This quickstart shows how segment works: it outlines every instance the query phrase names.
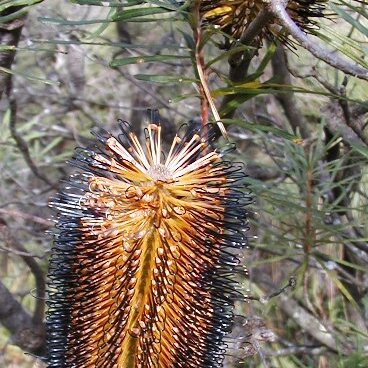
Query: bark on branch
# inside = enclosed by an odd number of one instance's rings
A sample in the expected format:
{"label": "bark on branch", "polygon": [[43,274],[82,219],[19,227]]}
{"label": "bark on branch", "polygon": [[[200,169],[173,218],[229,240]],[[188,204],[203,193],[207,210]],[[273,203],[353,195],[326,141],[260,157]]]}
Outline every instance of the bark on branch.
{"label": "bark on branch", "polygon": [[315,57],[340,70],[347,74],[366,80],[368,80],[368,70],[357,65],[352,64],[348,62],[335,53],[331,53],[327,48],[318,44],[300,29],[287,12],[285,8],[285,1],[281,0],[270,0],[268,8],[269,10],[279,22],[300,44],[304,48],[314,55]]}
{"label": "bark on branch", "polygon": [[[229,79],[234,83],[240,83],[247,77],[250,64],[253,58],[256,54],[260,45],[258,42],[258,37],[261,33],[266,25],[272,21],[273,15],[267,10],[262,10],[246,29],[239,41],[239,43],[250,47],[248,50],[233,54],[229,59],[230,70],[229,71]],[[237,95],[229,95],[225,96],[220,107],[220,111],[226,108],[232,100],[236,99]],[[222,114],[222,118],[232,118],[235,112],[235,108],[224,114]]]}
{"label": "bark on branch", "polygon": [[[307,139],[310,135],[306,122],[303,115],[297,107],[297,102],[294,95],[293,91],[286,91],[280,93],[276,95],[277,100],[279,101],[290,124],[295,132],[299,130],[302,137]],[[279,45],[276,50],[275,54],[271,61],[274,76],[278,78],[281,84],[286,85],[291,85],[292,83],[290,73],[287,67],[287,56],[284,49],[282,45]]]}
{"label": "bark on branch", "polygon": [[10,291],[0,281],[0,322],[11,334],[11,343],[18,346],[23,350],[36,355],[44,355],[45,337],[45,333],[43,324],[35,323],[32,317],[14,297]]}
{"label": "bark on branch", "polygon": [[[29,268],[35,280],[36,288],[36,300],[33,315],[31,318],[31,323],[28,323],[27,326],[32,325],[39,333],[43,334],[43,324],[45,304],[45,296],[46,292],[45,285],[45,279],[43,271],[34,258],[26,252],[27,251],[19,241],[15,238],[4,220],[0,218],[0,228],[1,240],[7,245],[9,249],[14,249],[15,251],[19,251],[19,255]],[[7,299],[3,300],[0,296],[0,305],[8,304],[9,299],[14,306],[13,311],[13,317],[17,320],[24,320],[26,314],[28,317],[28,313],[24,311],[22,305],[15,307],[18,303],[10,293],[10,295],[15,301],[11,301],[9,296],[4,292],[3,296]],[[8,325],[14,329],[9,329],[4,323],[4,327],[8,328],[11,333],[16,336],[18,335],[18,327],[10,325]],[[2,322],[1,317],[1,309],[0,312],[0,322]],[[20,313],[20,317],[16,314]]]}
{"label": "bark on branch", "polygon": [[11,69],[12,64],[16,53],[16,48],[18,44],[20,37],[25,17],[15,19],[15,20],[9,23],[4,24],[0,24],[0,45],[4,47],[4,46],[8,46],[9,50],[4,51],[0,52],[0,100],[2,97],[3,93],[6,89],[8,87],[11,75],[7,70]]}

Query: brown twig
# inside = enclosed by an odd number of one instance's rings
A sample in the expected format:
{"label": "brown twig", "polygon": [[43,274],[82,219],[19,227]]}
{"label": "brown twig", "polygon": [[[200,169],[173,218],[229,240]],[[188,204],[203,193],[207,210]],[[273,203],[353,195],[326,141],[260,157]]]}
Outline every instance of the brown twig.
{"label": "brown twig", "polygon": [[345,142],[349,144],[357,144],[361,145],[368,144],[368,131],[364,130],[366,129],[364,116],[368,111],[368,103],[351,103],[349,106],[345,94],[345,90],[348,79],[344,78],[343,84],[339,89],[332,85],[329,81],[324,78],[313,68],[306,73],[301,74],[295,70],[292,70],[288,65],[288,69],[292,75],[298,78],[306,78],[310,77],[316,80],[329,92],[333,95],[332,101],[326,106],[322,108],[322,112],[326,115],[326,124],[333,134],[339,133]]}
{"label": "brown twig", "polygon": [[16,125],[17,105],[16,101],[10,92],[9,100],[10,110],[10,123],[9,123],[11,135],[15,141],[19,150],[23,156],[28,166],[34,175],[47,184],[53,188],[56,185],[50,181],[44,174],[40,172],[38,168],[32,159],[30,155],[29,149],[27,144],[23,137],[18,133],[16,129]]}
{"label": "brown twig", "polygon": [[322,108],[322,114],[324,115],[326,124],[330,131],[334,134],[338,133],[347,144],[352,144],[363,145],[365,144],[361,137],[352,129],[348,125],[344,123],[344,116],[343,111],[340,105],[335,101],[331,101],[329,104]]}
{"label": "brown twig", "polygon": [[195,57],[197,71],[200,81],[198,85],[200,95],[201,105],[201,120],[202,126],[205,126],[208,122],[209,101],[206,94],[205,87],[208,83],[208,77],[205,71],[205,64],[204,60],[203,49],[201,46],[201,40],[202,30],[200,26],[200,21],[199,8],[200,4],[197,0],[192,7],[192,14],[195,19],[195,23],[192,30],[195,43],[194,57]]}
{"label": "brown twig", "polygon": [[14,297],[10,291],[0,282],[0,321],[2,325],[10,331],[12,339],[12,343],[31,353],[39,355],[43,355],[45,346],[45,332],[43,320],[44,319],[45,297],[45,281],[43,271],[35,260],[33,256],[29,254],[19,241],[15,238],[4,220],[0,218],[0,232],[4,241],[12,251],[20,253],[19,255],[27,265],[35,278],[36,288],[36,303],[32,318],[18,301]]}
{"label": "brown twig", "polygon": [[275,351],[266,351],[266,355],[269,356],[278,357],[292,355],[302,355],[306,356],[315,355],[320,355],[326,352],[326,348],[322,346],[289,346],[291,347],[282,348]]}
{"label": "brown twig", "polygon": [[[279,305],[280,309],[296,322],[299,326],[322,345],[335,352],[339,351],[344,354],[349,354],[351,351],[351,347],[342,340],[342,336],[339,336],[337,331],[328,330],[317,318],[312,315],[292,297],[285,293],[281,292],[275,301]],[[273,283],[269,276],[262,271],[255,269],[253,269],[252,272],[258,281],[257,283],[260,288],[268,290],[272,287]],[[342,343],[341,347],[337,345],[337,341]],[[262,274],[258,273],[262,272]]]}
{"label": "brown twig", "polygon": [[26,220],[28,220],[32,222],[37,223],[46,227],[50,227],[54,226],[54,222],[50,220],[45,219],[38,216],[33,215],[18,211],[5,209],[4,208],[0,208],[0,213],[6,215],[17,218],[22,218]]}
{"label": "brown twig", "polygon": [[341,108],[342,116],[339,114],[341,121],[341,125],[346,125],[368,146],[368,131],[365,131],[365,122],[362,122],[362,117],[367,111],[367,106],[355,104],[349,105],[346,96],[346,88],[349,78],[345,77],[342,84],[339,89],[336,88],[323,78],[314,70],[311,76],[312,76],[326,88],[330,92],[336,96],[340,96],[337,101]]}
{"label": "brown twig", "polygon": [[287,292],[291,289],[294,289],[296,285],[296,279],[293,275],[289,280],[287,285],[281,288],[274,291],[269,294],[259,297],[248,295],[245,298],[245,300],[252,300],[257,301],[263,304],[265,304],[270,301],[269,300],[282,294],[283,293]]}
{"label": "brown twig", "polygon": [[[295,133],[299,130],[302,138],[308,138],[310,134],[307,124],[301,112],[297,107],[297,103],[293,92],[284,91],[286,92],[276,94],[276,97],[281,105],[290,124]],[[287,56],[283,47],[282,44],[279,44],[271,61],[274,76],[275,76],[279,79],[281,84],[286,85],[291,85],[292,83],[291,77],[287,65]]]}
{"label": "brown twig", "polygon": [[[337,345],[335,338],[331,332],[327,330],[325,326],[316,318],[307,312],[298,302],[284,294],[282,294],[278,300],[278,302],[284,312],[285,312],[298,323],[298,325],[308,332],[312,336],[318,341],[332,350],[336,352],[340,350]],[[342,348],[342,352],[347,353],[349,352],[349,347]]]}
{"label": "brown twig", "polygon": [[201,95],[201,111],[202,125],[207,124],[208,118],[208,105],[210,108],[216,123],[222,134],[227,141],[228,139],[228,135],[219,114],[211,94],[208,84],[208,77],[206,72],[204,59],[203,54],[203,45],[201,45],[201,33],[199,9],[200,1],[195,1],[192,7],[192,12],[195,19],[195,23],[193,27],[193,32],[195,43],[195,54],[196,66],[200,82],[199,87]]}
{"label": "brown twig", "polygon": [[[320,320],[312,315],[293,297],[282,291],[275,300],[276,304],[280,307],[280,309],[296,322],[308,335],[312,337],[321,344],[334,352],[340,352],[347,355],[351,353],[351,346],[346,342],[338,331],[330,329],[323,324]],[[254,279],[257,280],[257,286],[261,289],[266,290],[266,292],[274,287],[270,276],[261,269],[253,268],[251,273]],[[342,345],[337,345],[339,341]]]}
{"label": "brown twig", "polygon": [[11,333],[12,343],[18,346],[24,350],[37,355],[43,355],[45,346],[45,333],[43,324],[35,324],[32,318],[25,310],[21,304],[17,301],[9,290],[5,286],[1,281],[0,284],[0,323]]}
{"label": "brown twig", "polygon": [[46,288],[45,287],[45,279],[43,271],[35,260],[33,256],[29,254],[20,242],[14,237],[6,223],[3,219],[0,219],[0,230],[4,240],[8,247],[15,250],[27,265],[32,273],[35,279],[36,289],[36,304],[35,309],[33,315],[33,320],[35,324],[41,324],[44,317]]}
{"label": "brown twig", "polygon": [[41,258],[45,258],[44,257],[37,254],[33,254],[25,251],[21,251],[13,249],[13,248],[2,246],[0,246],[0,251],[3,251],[12,254],[20,256],[21,256],[43,259]]}
{"label": "brown twig", "polygon": [[10,50],[2,51],[0,53],[0,67],[5,68],[0,71],[0,99],[2,98],[3,92],[8,88],[9,82],[11,78],[11,74],[5,71],[11,69],[14,59],[16,52],[16,48],[18,44],[23,26],[24,26],[25,17],[21,17],[16,19],[11,22],[4,24],[0,24],[0,45],[5,46],[10,46]]}

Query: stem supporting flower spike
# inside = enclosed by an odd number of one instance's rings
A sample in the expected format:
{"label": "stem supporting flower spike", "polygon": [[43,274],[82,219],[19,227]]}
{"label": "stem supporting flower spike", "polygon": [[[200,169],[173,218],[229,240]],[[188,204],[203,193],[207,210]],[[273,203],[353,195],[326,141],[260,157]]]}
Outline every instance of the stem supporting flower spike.
{"label": "stem supporting flower spike", "polygon": [[[211,107],[210,108],[216,123],[221,133],[226,140],[229,140],[228,135],[215,104],[208,85],[208,76],[207,78],[203,57],[201,41],[201,34],[202,30],[200,24],[200,14],[199,9],[200,3],[198,0],[192,7],[192,13],[196,21],[194,22],[196,23],[193,27],[193,33],[195,41],[195,57],[196,67],[200,81],[200,92],[203,93],[202,100]],[[202,123],[207,124],[207,116],[203,116],[207,114],[207,108],[202,106]]]}

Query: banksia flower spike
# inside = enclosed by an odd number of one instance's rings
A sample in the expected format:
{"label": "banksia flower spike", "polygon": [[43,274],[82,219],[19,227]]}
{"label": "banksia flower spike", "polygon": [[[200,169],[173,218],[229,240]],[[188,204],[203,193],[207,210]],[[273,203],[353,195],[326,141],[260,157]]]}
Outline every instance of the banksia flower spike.
{"label": "banksia flower spike", "polygon": [[73,163],[82,170],[70,178],[52,204],[58,211],[58,233],[50,262],[49,279],[49,309],[47,321],[48,339],[48,367],[87,368],[91,367],[154,368],[184,367],[188,368],[221,367],[225,349],[224,336],[231,330],[233,302],[238,295],[233,274],[239,262],[236,255],[246,243],[245,232],[247,226],[245,206],[251,199],[244,193],[243,166],[223,160],[224,152],[213,148],[214,133],[210,126],[195,131],[188,129],[182,138],[176,136],[167,155],[162,154],[163,136],[157,115],[153,114],[153,121],[146,129],[145,150],[126,122],[120,122],[121,134],[116,137],[108,133],[96,134],[99,143],[93,148],[79,149]]}
{"label": "banksia flower spike", "polygon": [[[201,16],[204,22],[217,26],[235,39],[239,39],[245,30],[261,11],[266,8],[267,2],[263,0],[202,0],[200,7]],[[286,8],[287,12],[300,28],[307,32],[311,32],[316,25],[315,18],[324,16],[324,11],[326,0],[290,0]],[[280,33],[279,27],[275,23],[271,23],[264,30],[259,38],[260,43],[264,37],[285,39],[285,36]]]}

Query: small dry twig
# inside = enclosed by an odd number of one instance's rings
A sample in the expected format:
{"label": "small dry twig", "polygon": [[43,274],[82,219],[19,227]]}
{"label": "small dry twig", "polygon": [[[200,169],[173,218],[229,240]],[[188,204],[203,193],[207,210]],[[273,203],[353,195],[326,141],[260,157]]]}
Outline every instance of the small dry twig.
{"label": "small dry twig", "polygon": [[17,132],[16,128],[16,124],[17,104],[15,100],[12,95],[9,96],[10,114],[10,129],[11,135],[15,141],[19,150],[22,154],[28,166],[34,175],[47,184],[53,188],[56,185],[50,181],[43,173],[41,173],[31,157],[28,146],[26,142],[21,135]]}
{"label": "small dry twig", "polygon": [[42,218],[38,216],[33,215],[18,211],[5,209],[4,208],[0,208],[0,213],[6,215],[17,218],[22,218],[26,220],[28,220],[32,222],[37,223],[46,227],[50,227],[54,226],[54,222],[50,220]]}
{"label": "small dry twig", "polygon": [[44,316],[45,304],[44,302],[46,293],[45,278],[43,271],[34,258],[33,255],[29,254],[20,242],[14,237],[6,223],[3,219],[0,219],[0,232],[4,241],[8,246],[8,248],[12,249],[16,252],[19,252],[19,255],[27,265],[32,273],[35,279],[36,287],[36,304],[35,309],[33,315],[33,321],[37,324],[42,324]]}

